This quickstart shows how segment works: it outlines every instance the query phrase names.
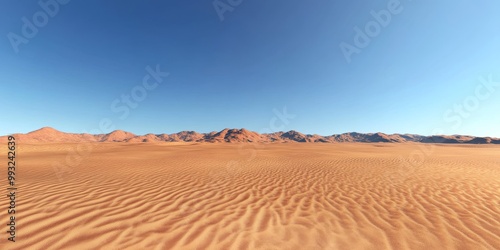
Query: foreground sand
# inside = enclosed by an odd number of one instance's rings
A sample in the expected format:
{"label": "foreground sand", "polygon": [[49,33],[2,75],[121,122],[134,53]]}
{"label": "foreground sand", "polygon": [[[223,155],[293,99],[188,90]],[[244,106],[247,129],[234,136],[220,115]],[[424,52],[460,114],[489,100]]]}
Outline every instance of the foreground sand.
{"label": "foreground sand", "polygon": [[[249,144],[150,144],[100,143],[91,145],[92,153],[80,159],[68,155],[68,150],[83,149],[82,145],[70,144],[20,145],[18,163],[19,192],[18,205],[18,235],[16,243],[6,242],[7,234],[3,232],[0,249],[305,249],[500,249],[500,146],[489,145],[473,146],[440,145],[423,148],[421,144]],[[6,209],[0,215],[2,223],[7,222]],[[410,155],[414,164],[406,162]],[[56,165],[67,161],[70,165]],[[0,154],[6,154],[3,146]]]}

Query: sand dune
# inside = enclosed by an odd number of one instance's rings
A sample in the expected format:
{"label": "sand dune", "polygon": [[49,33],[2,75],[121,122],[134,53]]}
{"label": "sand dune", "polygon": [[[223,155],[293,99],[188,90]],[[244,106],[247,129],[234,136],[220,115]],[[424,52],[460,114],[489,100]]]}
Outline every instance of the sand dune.
{"label": "sand dune", "polygon": [[[430,155],[413,166],[406,161],[407,157],[422,151],[421,144],[363,144],[355,143],[333,144],[269,144],[97,143],[83,144],[19,144],[19,190],[18,239],[13,245],[1,240],[0,249],[312,249],[500,249],[500,147],[495,145],[438,145],[433,147]],[[78,149],[82,152],[93,151],[84,158],[68,157],[67,152]],[[0,153],[5,155],[5,148],[1,147]],[[57,163],[71,163],[62,167]],[[1,221],[6,221],[4,212]]]}

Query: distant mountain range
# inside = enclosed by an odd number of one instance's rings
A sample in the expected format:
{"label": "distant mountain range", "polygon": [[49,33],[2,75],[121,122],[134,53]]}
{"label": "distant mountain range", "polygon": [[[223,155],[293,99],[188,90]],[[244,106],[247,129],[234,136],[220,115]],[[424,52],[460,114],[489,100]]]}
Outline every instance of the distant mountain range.
{"label": "distant mountain range", "polygon": [[[352,132],[327,136],[304,134],[293,130],[286,132],[278,132],[266,134],[261,134],[244,129],[225,129],[218,132],[202,133],[198,133],[194,131],[184,131],[173,134],[156,134],[136,135],[132,133],[120,130],[117,130],[107,134],[85,134],[65,133],[49,127],[45,127],[38,130],[30,132],[26,134],[13,134],[18,141],[24,143],[68,142],[80,142],[84,141],[99,142],[127,142],[131,143],[152,142],[200,142],[219,143],[258,142],[287,142],[310,143],[333,143],[352,142],[375,143],[383,142],[390,143],[419,142],[417,143],[440,143],[463,144],[500,144],[500,138],[466,136],[458,135],[447,136],[443,135],[425,136],[410,134],[361,133]],[[1,136],[0,141],[6,141],[8,136]]]}

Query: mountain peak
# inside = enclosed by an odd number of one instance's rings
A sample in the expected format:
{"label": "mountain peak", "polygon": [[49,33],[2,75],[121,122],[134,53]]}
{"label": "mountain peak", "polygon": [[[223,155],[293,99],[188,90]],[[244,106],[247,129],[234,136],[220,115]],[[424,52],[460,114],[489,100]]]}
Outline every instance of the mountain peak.
{"label": "mountain peak", "polygon": [[46,132],[51,132],[49,133],[57,132],[62,133],[62,132],[51,127],[50,127],[46,126],[48,127],[43,127],[37,130],[36,130],[29,133],[33,133],[37,132],[35,133]]}
{"label": "mountain peak", "polygon": [[40,139],[43,140],[43,138],[56,138],[57,136],[61,136],[65,134],[65,133],[50,127],[44,127],[39,129],[28,133],[29,135]]}
{"label": "mountain peak", "polygon": [[112,142],[127,141],[132,138],[137,136],[135,134],[121,130],[115,130],[110,133],[106,134],[101,140],[101,141],[106,142]]}

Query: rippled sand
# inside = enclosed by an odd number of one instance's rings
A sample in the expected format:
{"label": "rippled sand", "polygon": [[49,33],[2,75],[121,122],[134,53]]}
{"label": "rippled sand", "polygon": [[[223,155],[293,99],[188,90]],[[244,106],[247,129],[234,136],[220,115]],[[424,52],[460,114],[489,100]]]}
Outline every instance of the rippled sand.
{"label": "rippled sand", "polygon": [[[470,146],[406,144],[189,144],[151,144],[99,143],[86,145],[70,144],[19,145],[18,153],[18,223],[16,243],[6,241],[7,233],[3,233],[0,249],[273,249],[475,249],[500,249],[500,146],[490,145]],[[8,222],[6,209],[2,209],[1,215],[3,225]],[[83,157],[67,153],[79,149]],[[1,147],[0,154],[6,155],[5,147]],[[9,200],[4,196],[4,205]]]}

